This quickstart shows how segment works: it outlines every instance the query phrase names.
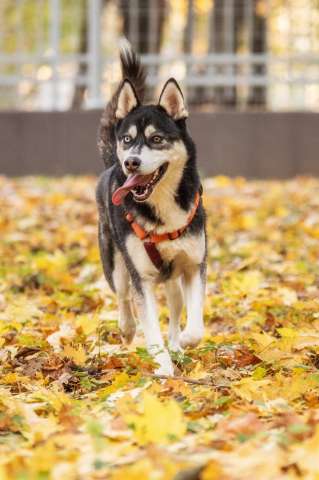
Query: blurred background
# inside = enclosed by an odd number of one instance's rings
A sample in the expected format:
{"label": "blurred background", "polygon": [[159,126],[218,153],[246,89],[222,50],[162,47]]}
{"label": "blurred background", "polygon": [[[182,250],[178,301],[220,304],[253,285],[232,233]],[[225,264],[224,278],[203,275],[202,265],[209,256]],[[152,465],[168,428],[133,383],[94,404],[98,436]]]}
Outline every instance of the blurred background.
{"label": "blurred background", "polygon": [[317,155],[318,150],[319,68],[319,0],[0,0],[0,114],[1,172],[13,175],[32,173],[95,173],[101,170],[95,147],[98,122],[103,107],[120,78],[118,55],[119,40],[124,34],[141,56],[148,71],[148,99],[154,99],[167,78],[173,76],[179,81],[184,91],[191,111],[190,126],[199,148],[201,168],[205,174],[222,173],[252,177],[287,177],[297,174],[319,174]]}

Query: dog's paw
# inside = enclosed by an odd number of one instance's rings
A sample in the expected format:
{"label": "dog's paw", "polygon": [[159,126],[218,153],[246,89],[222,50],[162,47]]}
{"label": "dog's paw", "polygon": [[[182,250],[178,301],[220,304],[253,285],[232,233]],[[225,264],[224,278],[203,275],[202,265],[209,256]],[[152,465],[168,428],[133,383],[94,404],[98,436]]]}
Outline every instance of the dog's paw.
{"label": "dog's paw", "polygon": [[182,352],[182,348],[181,347],[179,338],[181,333],[179,327],[175,328],[177,327],[174,325],[172,326],[170,322],[168,333],[168,346],[170,351],[175,352]]}
{"label": "dog's paw", "polygon": [[156,355],[155,360],[159,365],[159,367],[155,370],[155,374],[159,375],[174,376],[174,366],[169,354],[166,350]]}
{"label": "dog's paw", "polygon": [[197,346],[200,342],[203,336],[204,332],[201,330],[192,331],[184,330],[181,334],[179,339],[181,347],[184,348],[188,346],[193,347]]}
{"label": "dog's paw", "polygon": [[129,344],[133,341],[136,331],[136,327],[135,322],[122,322],[119,325],[120,333],[122,340],[123,338],[124,343]]}
{"label": "dog's paw", "polygon": [[174,376],[174,369],[173,365],[163,365],[161,366],[155,370],[155,374],[160,375],[170,376]]}
{"label": "dog's paw", "polygon": [[183,353],[183,350],[180,344],[179,339],[178,340],[174,339],[175,340],[169,339],[168,342],[169,350],[175,353]]}

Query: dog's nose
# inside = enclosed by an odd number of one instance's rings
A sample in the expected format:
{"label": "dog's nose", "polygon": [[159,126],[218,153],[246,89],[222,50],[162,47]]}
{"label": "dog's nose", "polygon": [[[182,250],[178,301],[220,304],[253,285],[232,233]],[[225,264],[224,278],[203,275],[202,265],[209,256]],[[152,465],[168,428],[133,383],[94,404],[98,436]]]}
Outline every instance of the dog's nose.
{"label": "dog's nose", "polygon": [[141,163],[141,161],[138,157],[132,156],[133,157],[128,157],[124,162],[124,164],[126,168],[129,172],[135,172],[139,167]]}

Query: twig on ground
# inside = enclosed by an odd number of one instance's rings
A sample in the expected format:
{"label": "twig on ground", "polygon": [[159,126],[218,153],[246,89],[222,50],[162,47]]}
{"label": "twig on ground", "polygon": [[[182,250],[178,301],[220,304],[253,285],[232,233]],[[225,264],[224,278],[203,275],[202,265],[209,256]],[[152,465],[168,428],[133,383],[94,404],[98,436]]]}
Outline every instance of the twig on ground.
{"label": "twig on ground", "polygon": [[148,376],[155,379],[167,379],[180,380],[184,382],[192,384],[199,385],[209,386],[217,388],[230,388],[230,385],[216,384],[215,384],[210,380],[198,380],[183,376],[172,376],[156,374],[149,374],[143,376]]}

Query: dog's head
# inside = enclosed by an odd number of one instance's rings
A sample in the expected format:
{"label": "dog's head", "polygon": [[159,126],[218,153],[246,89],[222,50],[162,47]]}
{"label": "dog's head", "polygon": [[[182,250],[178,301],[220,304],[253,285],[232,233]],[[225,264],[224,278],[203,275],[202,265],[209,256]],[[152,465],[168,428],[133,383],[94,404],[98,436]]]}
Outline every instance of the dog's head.
{"label": "dog's head", "polygon": [[128,80],[124,80],[117,97],[116,117],[118,121],[116,128],[117,154],[122,169],[127,178],[123,185],[113,194],[113,203],[120,204],[127,193],[132,192],[134,200],[138,202],[145,202],[160,185],[168,182],[170,177],[179,169],[181,173],[187,160],[187,152],[184,140],[185,119],[188,115],[181,90],[174,79],[169,79],[163,88],[157,105],[141,105],[133,86]]}

